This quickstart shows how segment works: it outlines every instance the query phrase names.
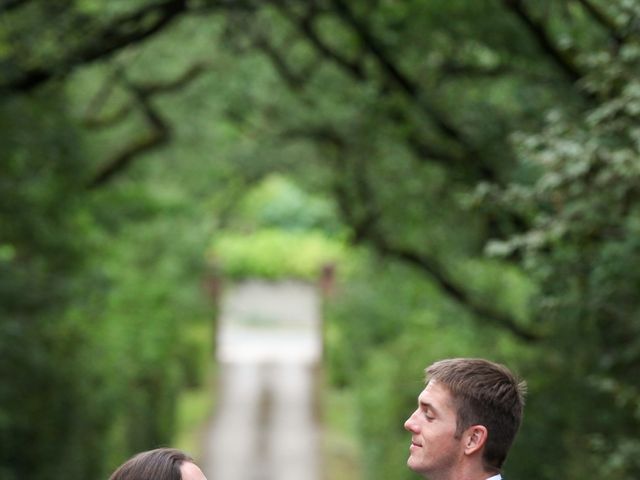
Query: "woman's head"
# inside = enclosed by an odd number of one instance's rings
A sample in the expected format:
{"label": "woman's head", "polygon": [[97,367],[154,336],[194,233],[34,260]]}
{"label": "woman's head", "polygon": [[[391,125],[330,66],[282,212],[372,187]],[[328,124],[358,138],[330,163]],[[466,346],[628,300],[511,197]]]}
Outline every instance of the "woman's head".
{"label": "woman's head", "polygon": [[200,469],[193,463],[193,459],[180,450],[169,448],[161,448],[137,454],[122,465],[112,474],[109,480],[207,480]]}

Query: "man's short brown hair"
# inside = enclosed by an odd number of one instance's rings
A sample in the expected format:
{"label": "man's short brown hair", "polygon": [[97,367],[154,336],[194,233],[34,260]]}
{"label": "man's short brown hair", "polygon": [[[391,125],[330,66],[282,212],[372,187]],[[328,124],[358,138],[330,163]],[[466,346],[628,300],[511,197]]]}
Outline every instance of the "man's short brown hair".
{"label": "man's short brown hair", "polygon": [[434,380],[448,388],[454,400],[457,413],[456,437],[459,437],[468,428],[473,425],[484,425],[487,429],[488,435],[483,454],[483,461],[487,470],[499,472],[521,423],[523,413],[526,384],[520,380],[505,366],[482,359],[466,358],[456,358],[438,361],[426,368],[427,381]]}
{"label": "man's short brown hair", "polygon": [[149,479],[160,480],[181,480],[182,477],[180,468],[184,462],[193,462],[192,458],[179,450],[171,448],[160,448],[137,454],[119,467],[111,476],[109,480],[145,480]]}

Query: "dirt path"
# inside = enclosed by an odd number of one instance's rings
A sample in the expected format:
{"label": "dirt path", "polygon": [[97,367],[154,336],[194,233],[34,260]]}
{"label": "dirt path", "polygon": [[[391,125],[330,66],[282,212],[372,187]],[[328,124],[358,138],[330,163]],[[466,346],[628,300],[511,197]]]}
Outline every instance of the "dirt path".
{"label": "dirt path", "polygon": [[255,281],[242,284],[234,288],[223,297],[218,336],[218,360],[221,367],[218,409],[207,435],[203,470],[209,480],[320,480],[320,448],[314,402],[316,397],[314,372],[319,361],[321,352],[319,300],[315,289],[308,285],[291,282],[273,284]]}

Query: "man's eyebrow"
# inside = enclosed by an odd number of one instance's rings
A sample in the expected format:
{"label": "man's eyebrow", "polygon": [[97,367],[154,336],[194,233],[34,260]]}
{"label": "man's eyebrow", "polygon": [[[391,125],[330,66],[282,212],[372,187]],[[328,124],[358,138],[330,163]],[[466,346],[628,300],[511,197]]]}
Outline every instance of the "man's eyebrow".
{"label": "man's eyebrow", "polygon": [[435,408],[431,403],[421,400],[419,400],[419,404],[422,408],[430,410],[434,412],[434,413],[438,413],[438,409]]}

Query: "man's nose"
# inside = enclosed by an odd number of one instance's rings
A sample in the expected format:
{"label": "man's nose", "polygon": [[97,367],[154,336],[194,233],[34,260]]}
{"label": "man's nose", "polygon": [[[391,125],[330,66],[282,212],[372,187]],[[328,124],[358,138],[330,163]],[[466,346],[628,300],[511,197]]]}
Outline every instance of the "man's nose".
{"label": "man's nose", "polygon": [[417,433],[416,431],[417,425],[416,427],[416,423],[414,420],[415,412],[405,421],[404,426],[404,428],[408,431],[413,433]]}

